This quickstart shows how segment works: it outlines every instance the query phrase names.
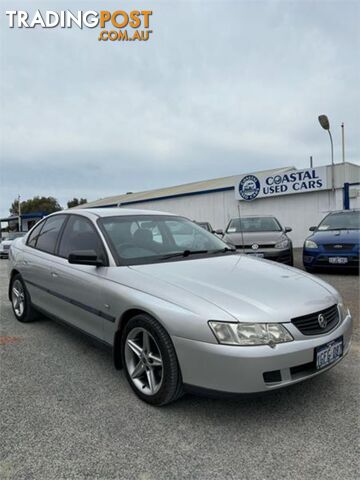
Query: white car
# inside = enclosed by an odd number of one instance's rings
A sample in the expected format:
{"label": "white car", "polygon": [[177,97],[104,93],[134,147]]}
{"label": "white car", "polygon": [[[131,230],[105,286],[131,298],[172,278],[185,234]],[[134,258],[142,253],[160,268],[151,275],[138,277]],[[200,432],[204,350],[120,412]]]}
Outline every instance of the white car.
{"label": "white car", "polygon": [[16,238],[22,237],[24,236],[26,232],[11,232],[3,239],[1,240],[0,245],[0,258],[8,258],[9,254],[9,250],[12,243]]}

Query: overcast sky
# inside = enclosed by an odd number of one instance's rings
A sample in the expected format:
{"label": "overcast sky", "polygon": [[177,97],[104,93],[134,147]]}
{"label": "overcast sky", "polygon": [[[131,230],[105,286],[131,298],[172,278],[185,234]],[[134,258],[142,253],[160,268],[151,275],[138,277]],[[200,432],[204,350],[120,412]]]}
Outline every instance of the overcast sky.
{"label": "overcast sky", "polygon": [[[360,1],[274,1],[146,0],[113,2],[107,1],[34,1],[0,0],[1,14],[0,24],[1,58],[0,168],[1,182],[0,215],[7,215],[12,200],[19,194],[25,199],[38,195],[54,195],[62,205],[75,196],[94,200],[100,197],[289,165],[307,167],[312,154],[316,165],[328,163],[330,158],[329,137],[316,121],[319,114],[328,113],[334,138],[336,163],[341,161],[341,121],[346,123],[346,159],[359,164],[360,140],[359,130],[360,88],[359,37]],[[151,22],[154,37],[146,43],[98,42],[98,29],[9,29],[4,10],[24,9],[29,12],[67,9],[130,10],[136,8],[154,10]]]}

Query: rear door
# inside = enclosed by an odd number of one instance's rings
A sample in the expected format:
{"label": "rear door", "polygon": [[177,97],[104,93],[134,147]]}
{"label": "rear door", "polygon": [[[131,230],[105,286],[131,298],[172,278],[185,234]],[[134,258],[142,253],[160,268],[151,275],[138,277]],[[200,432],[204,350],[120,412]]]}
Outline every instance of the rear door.
{"label": "rear door", "polygon": [[54,263],[54,256],[60,233],[66,222],[68,216],[59,214],[49,217],[44,221],[37,225],[30,235],[23,253],[21,272],[27,288],[30,294],[32,303],[36,306],[44,310],[48,311],[51,305],[52,297],[49,291],[49,286],[51,282],[51,268]]}

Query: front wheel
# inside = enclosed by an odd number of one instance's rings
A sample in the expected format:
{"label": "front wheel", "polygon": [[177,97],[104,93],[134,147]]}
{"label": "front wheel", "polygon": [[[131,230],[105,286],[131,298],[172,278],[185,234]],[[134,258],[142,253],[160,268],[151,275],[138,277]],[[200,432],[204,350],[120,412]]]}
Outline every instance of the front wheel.
{"label": "front wheel", "polygon": [[127,379],[131,387],[138,396],[147,403],[158,406],[164,405],[176,400],[182,393],[182,381],[180,369],[178,364],[175,350],[169,336],[163,327],[153,318],[145,314],[139,314],[131,319],[126,325],[123,332],[121,344],[122,361]]}
{"label": "front wheel", "polygon": [[30,298],[23,280],[20,274],[18,274],[13,277],[11,284],[11,302],[13,311],[15,316],[18,321],[25,323],[32,322],[35,318],[35,312],[31,304]]}

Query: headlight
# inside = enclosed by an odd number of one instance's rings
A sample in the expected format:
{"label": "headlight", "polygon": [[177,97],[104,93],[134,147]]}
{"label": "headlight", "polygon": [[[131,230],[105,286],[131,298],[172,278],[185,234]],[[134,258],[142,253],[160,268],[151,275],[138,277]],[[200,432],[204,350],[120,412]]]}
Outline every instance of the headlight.
{"label": "headlight", "polygon": [[288,247],[290,242],[289,243],[289,239],[283,239],[281,240],[277,243],[275,244],[275,248],[282,249]]}
{"label": "headlight", "polygon": [[264,345],[276,346],[274,344],[288,342],[293,340],[293,338],[286,328],[280,324],[270,323],[233,323],[213,321],[209,321],[209,325],[220,344],[233,345],[247,346]]}
{"label": "headlight", "polygon": [[309,240],[305,240],[305,242],[304,247],[310,249],[317,249],[318,247],[318,246],[315,241]]}

